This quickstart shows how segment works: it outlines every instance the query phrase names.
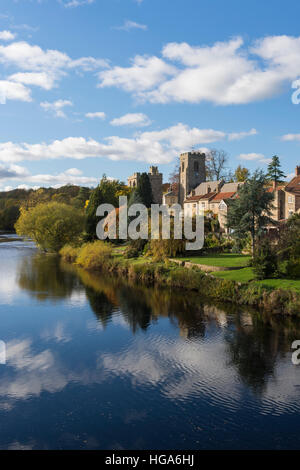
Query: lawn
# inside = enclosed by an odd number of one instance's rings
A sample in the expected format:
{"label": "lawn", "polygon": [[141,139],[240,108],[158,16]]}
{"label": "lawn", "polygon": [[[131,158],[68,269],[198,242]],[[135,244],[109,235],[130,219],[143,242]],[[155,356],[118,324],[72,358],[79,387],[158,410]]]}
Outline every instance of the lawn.
{"label": "lawn", "polygon": [[[232,280],[238,282],[248,282],[254,280],[254,275],[251,267],[247,267],[239,270],[229,271],[223,271],[211,273],[216,277],[224,279]],[[284,279],[268,279],[260,281],[255,281],[255,283],[263,286],[270,287],[277,289],[283,289],[287,290],[292,289],[300,293],[300,280]]]}
{"label": "lawn", "polygon": [[221,253],[223,254],[218,254],[207,256],[198,256],[192,257],[194,256],[179,258],[182,261],[189,261],[198,264],[221,267],[244,267],[248,265],[251,256],[232,253]]}

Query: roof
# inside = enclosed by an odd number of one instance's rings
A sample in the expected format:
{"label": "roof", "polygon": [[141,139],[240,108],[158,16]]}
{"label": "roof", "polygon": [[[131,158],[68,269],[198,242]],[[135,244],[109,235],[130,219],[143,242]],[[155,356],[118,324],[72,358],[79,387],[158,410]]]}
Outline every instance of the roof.
{"label": "roof", "polygon": [[217,193],[215,192],[211,192],[204,195],[197,195],[186,198],[184,202],[190,202],[208,199],[208,200],[214,197]]}
{"label": "roof", "polygon": [[298,194],[300,195],[300,174],[299,176],[296,176],[291,180],[292,181],[285,186],[285,191]]}
{"label": "roof", "polygon": [[231,192],[222,192],[217,194],[213,197],[212,202],[215,202],[232,198],[236,193],[235,191]]}
{"label": "roof", "polygon": [[275,189],[278,190],[282,190],[286,187],[282,186],[276,186],[276,188],[275,188],[272,186],[270,187],[268,187],[266,191],[270,193],[274,192]]}

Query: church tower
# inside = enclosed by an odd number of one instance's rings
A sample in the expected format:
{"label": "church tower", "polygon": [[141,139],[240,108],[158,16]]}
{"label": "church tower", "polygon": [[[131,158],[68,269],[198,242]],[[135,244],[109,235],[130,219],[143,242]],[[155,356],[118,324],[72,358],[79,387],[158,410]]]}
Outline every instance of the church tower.
{"label": "church tower", "polygon": [[206,181],[205,154],[198,151],[193,151],[189,152],[183,153],[180,156],[180,173],[179,196],[179,202],[182,206],[184,201],[191,191],[197,187],[201,183]]}

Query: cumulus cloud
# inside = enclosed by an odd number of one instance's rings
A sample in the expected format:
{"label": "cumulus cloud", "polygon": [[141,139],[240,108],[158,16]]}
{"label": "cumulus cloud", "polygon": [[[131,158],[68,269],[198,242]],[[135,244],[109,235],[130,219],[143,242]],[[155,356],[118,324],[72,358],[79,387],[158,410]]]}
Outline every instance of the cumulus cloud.
{"label": "cumulus cloud", "polygon": [[72,8],[84,5],[86,5],[94,3],[95,0],[59,0],[64,6],[64,7],[68,8]]}
{"label": "cumulus cloud", "polygon": [[283,136],[282,136],[281,140],[284,141],[300,141],[300,134],[287,134]]}
{"label": "cumulus cloud", "polygon": [[126,20],[122,26],[120,26],[114,27],[114,29],[127,31],[127,32],[133,29],[148,30],[147,25],[138,23],[130,20]]}
{"label": "cumulus cloud", "polygon": [[105,112],[90,112],[85,114],[86,117],[92,119],[98,118],[99,119],[105,119],[106,117],[106,116]]}
{"label": "cumulus cloud", "polygon": [[208,101],[219,105],[242,104],[269,98],[281,92],[286,84],[298,77],[300,66],[300,37],[284,36],[270,36],[256,41],[249,47],[245,46],[243,39],[239,37],[223,42],[218,42],[210,46],[192,46],[186,43],[169,43],[162,49],[162,57],[135,56],[130,67],[114,67],[99,74],[100,87],[116,86],[134,94],[139,99],[156,103],[181,102],[197,103]]}
{"label": "cumulus cloud", "polygon": [[71,59],[66,53],[56,50],[44,50],[40,47],[36,45],[32,45],[24,41],[14,42],[7,45],[0,45],[0,65],[4,65],[5,69],[17,69],[6,80],[2,80],[0,86],[8,88],[6,99],[17,99],[25,101],[30,101],[30,86],[38,86],[44,89],[49,90],[56,86],[59,80],[63,78],[71,70],[88,72],[95,71],[108,66],[107,60],[90,57],[83,57],[75,59]]}
{"label": "cumulus cloud", "polygon": [[31,160],[36,161],[40,160],[66,158],[79,159],[84,159],[90,157],[104,157],[114,160],[130,160],[141,161],[149,163],[169,163],[182,151],[193,146],[202,146],[228,138],[230,134],[223,131],[208,129],[191,128],[184,124],[180,123],[176,125],[159,131],[143,132],[137,133],[133,138],[127,138],[116,136],[106,137],[103,142],[99,142],[93,139],[87,139],[83,137],[69,137],[62,140],[56,140],[49,144],[45,143],[32,144],[26,143],[16,143],[10,142],[0,143],[0,161],[8,163],[16,163],[25,160]]}
{"label": "cumulus cloud", "polygon": [[13,81],[9,80],[0,80],[0,103],[5,104],[7,100],[16,100],[20,101],[29,102],[32,100],[31,95],[31,90],[27,88],[21,83],[17,83]]}
{"label": "cumulus cloud", "polygon": [[264,154],[258,153],[246,153],[248,154],[243,153],[241,154],[240,154],[238,158],[243,160],[252,161],[258,161],[262,163],[270,163],[271,159],[264,156]]}
{"label": "cumulus cloud", "polygon": [[61,99],[51,103],[47,102],[43,102],[39,104],[45,111],[49,111],[53,113],[57,117],[65,118],[67,116],[66,115],[62,109],[68,106],[73,106],[72,102],[68,100],[61,100]]}
{"label": "cumulus cloud", "polygon": [[239,140],[249,136],[255,135],[257,134],[257,130],[253,128],[250,131],[246,132],[238,132],[229,134],[228,139],[230,141]]}
{"label": "cumulus cloud", "polygon": [[15,38],[15,34],[7,30],[2,30],[4,31],[0,31],[0,40],[5,41],[9,41],[14,39]]}
{"label": "cumulus cloud", "polygon": [[154,87],[165,80],[167,76],[174,75],[176,71],[174,67],[166,63],[161,59],[155,56],[149,57],[136,56],[132,62],[132,66],[127,68],[118,67],[114,67],[108,70],[99,73],[100,82],[99,87],[116,86],[133,93],[146,91]]}
{"label": "cumulus cloud", "polygon": [[[8,165],[0,164],[0,180],[2,184],[8,182],[14,181],[19,182],[18,188],[28,189],[32,187],[35,188],[42,186],[52,186],[59,187],[67,184],[82,185],[86,185],[91,186],[97,183],[98,179],[94,177],[84,176],[81,170],[75,168],[71,168],[63,172],[56,174],[35,174],[33,175],[24,167],[12,164]],[[7,190],[11,190],[12,186],[7,186]]]}
{"label": "cumulus cloud", "polygon": [[130,126],[143,127],[147,126],[151,124],[151,120],[148,117],[148,116],[142,113],[129,113],[125,115],[124,115],[119,118],[115,118],[109,123],[114,126]]}

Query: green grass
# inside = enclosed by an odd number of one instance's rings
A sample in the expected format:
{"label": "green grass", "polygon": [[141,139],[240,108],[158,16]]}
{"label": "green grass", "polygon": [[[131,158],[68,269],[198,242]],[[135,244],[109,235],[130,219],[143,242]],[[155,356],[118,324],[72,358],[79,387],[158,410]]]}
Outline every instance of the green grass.
{"label": "green grass", "polygon": [[253,271],[251,267],[247,267],[238,270],[228,271],[224,271],[212,272],[211,274],[219,278],[236,281],[237,282],[248,282],[253,280],[254,276]]}
{"label": "green grass", "polygon": [[[223,271],[211,273],[216,277],[224,279],[231,280],[238,282],[246,283],[247,282],[254,281],[254,276],[253,271],[251,267],[247,267],[239,270],[229,271]],[[289,290],[291,289],[300,292],[300,280],[284,279],[268,279],[260,281],[255,281],[255,283],[266,287],[271,287],[275,289],[282,289]]]}
{"label": "green grass", "polygon": [[221,253],[223,254],[218,254],[206,256],[198,256],[192,257],[194,256],[179,258],[177,258],[183,261],[189,261],[198,264],[221,267],[243,267],[247,266],[251,256],[231,253]]}

